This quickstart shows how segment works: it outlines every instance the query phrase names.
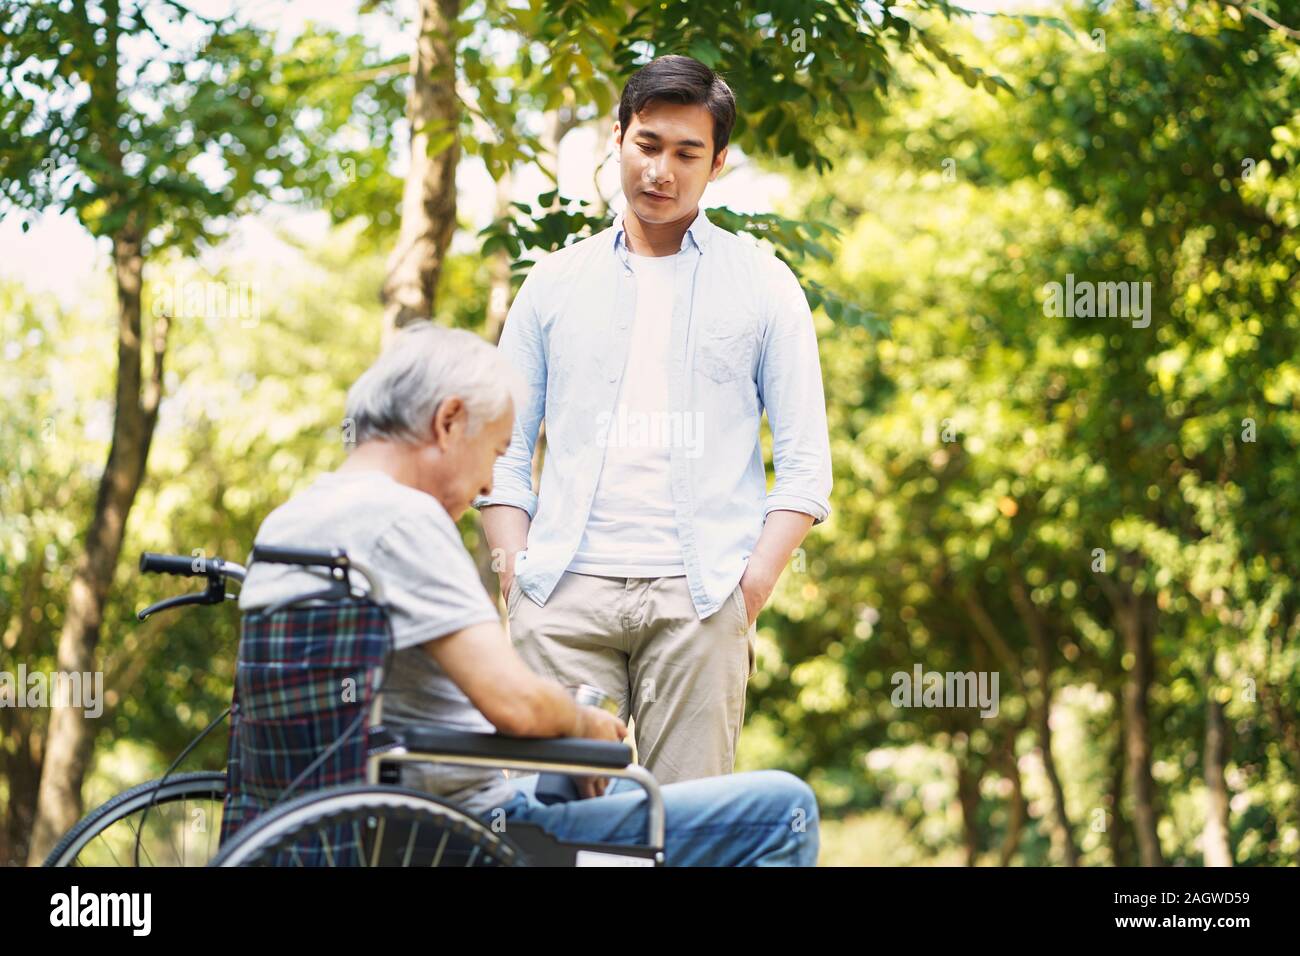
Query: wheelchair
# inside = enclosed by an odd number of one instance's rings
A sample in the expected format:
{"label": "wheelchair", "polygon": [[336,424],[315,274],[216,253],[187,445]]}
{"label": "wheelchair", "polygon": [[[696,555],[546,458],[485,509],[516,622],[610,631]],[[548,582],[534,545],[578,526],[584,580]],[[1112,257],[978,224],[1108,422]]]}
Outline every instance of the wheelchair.
{"label": "wheelchair", "polygon": [[[133,838],[138,866],[149,814],[172,821],[156,825],[148,864],[170,851],[172,865],[257,866],[520,866],[664,865],[664,807],[659,785],[625,744],[576,738],[520,738],[452,729],[435,724],[392,727],[383,724],[383,688],[393,647],[381,580],[344,551],[254,546],[251,561],[296,566],[320,577],[327,587],[244,615],[233,705],[190,744],[162,778],[124,792],[80,821],[51,853],[45,865],[85,865],[108,861],[89,852],[117,829]],[[562,841],[534,824],[507,820],[496,811],[486,820],[446,798],[399,784],[403,764],[442,764],[630,779],[647,793],[645,842],[632,845]],[[141,558],[141,571],[207,577],[207,591],[169,599],[142,611],[139,617],[173,606],[224,601],[226,581],[243,581],[245,568],[224,560],[148,554]],[[227,773],[171,774],[181,759],[228,714],[232,721]],[[187,840],[187,827],[204,820],[203,840]]]}

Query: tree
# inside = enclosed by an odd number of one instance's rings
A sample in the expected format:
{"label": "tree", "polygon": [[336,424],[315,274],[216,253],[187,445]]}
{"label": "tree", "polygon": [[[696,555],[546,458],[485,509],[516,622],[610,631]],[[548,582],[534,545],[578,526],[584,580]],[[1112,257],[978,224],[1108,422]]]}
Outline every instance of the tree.
{"label": "tree", "polygon": [[[505,175],[515,163],[544,159],[545,149],[519,119],[523,105],[551,112],[563,104],[568,116],[609,122],[620,83],[647,60],[668,52],[689,53],[729,79],[737,96],[738,116],[732,140],[748,154],[790,157],[798,167],[829,168],[817,142],[826,129],[857,128],[868,116],[878,114],[889,91],[896,57],[934,58],[969,82],[995,91],[1004,82],[950,53],[926,25],[927,17],[952,18],[969,14],[946,0],[919,0],[907,18],[886,5],[876,18],[847,0],[819,0],[793,5],[777,0],[733,0],[722,4],[692,0],[639,5],[621,0],[533,0],[525,9],[497,0],[481,0],[462,8],[458,0],[421,0],[407,117],[411,131],[411,171],[403,197],[402,227],[385,285],[386,327],[434,317],[439,270],[455,225],[455,169],[464,146],[481,156],[495,179]],[[566,206],[554,195],[537,210],[522,209],[487,232],[484,242],[509,249],[517,261],[529,238],[559,237],[535,248],[545,252],[604,227],[603,219],[578,206]],[[724,210],[719,224],[772,239],[783,256],[796,264],[818,244],[793,223],[778,233],[754,217]],[[494,35],[517,49],[518,65],[505,85],[477,46],[461,42],[469,35]],[[846,321],[869,322],[867,312],[813,288],[814,306],[825,305]],[[495,132],[495,142],[464,135],[473,117]],[[460,78],[467,94],[458,101],[455,78]],[[1057,22],[1049,18],[1023,17],[1026,22]]]}
{"label": "tree", "polygon": [[[810,544],[810,578],[797,578],[775,621],[787,659],[757,706],[797,728],[797,765],[841,767],[864,759],[863,750],[927,737],[951,750],[962,817],[984,826],[976,791],[984,753],[996,753],[1000,727],[987,725],[958,747],[953,715],[902,713],[879,706],[880,677],[922,655],[928,667],[978,660],[976,648],[1002,668],[1009,734],[1027,711],[1043,769],[1044,830],[1064,863],[1073,839],[1080,859],[1127,863],[1280,861],[1287,857],[1295,791],[1274,783],[1296,773],[1294,708],[1300,623],[1286,569],[1296,562],[1295,481],[1297,297],[1279,264],[1293,257],[1296,132],[1290,120],[1297,91],[1293,56],[1279,34],[1216,9],[1157,5],[1076,14],[1077,41],[1046,32],[997,48],[1017,96],[969,97],[929,84],[884,123],[868,161],[844,143],[844,164],[824,192],[806,183],[805,204],[845,230],[836,264],[816,271],[831,287],[851,290],[883,311],[893,336],[873,347],[849,329],[830,329],[825,340],[840,534]],[[1045,308],[1046,286],[1069,275],[1091,282],[1148,280],[1155,292],[1150,325],[1138,327],[1126,316],[1064,315]],[[1081,720],[1096,741],[1061,753],[1066,702],[1096,694],[1098,716]],[[849,689],[826,721],[805,712],[827,674]],[[1246,787],[1257,810],[1234,812],[1230,792]]]}
{"label": "tree", "polygon": [[[234,21],[205,19],[173,1],[104,0],[71,6],[57,2],[5,3],[0,8],[0,93],[2,97],[0,167],[4,206],[29,219],[45,211],[72,210],[93,236],[106,240],[111,249],[117,308],[117,369],[112,440],[82,552],[78,557],[58,644],[58,667],[64,671],[93,672],[106,602],[131,509],[142,483],[162,396],[164,363],[173,309],[164,303],[146,329],[142,305],[146,263],[168,247],[188,254],[218,237],[230,218],[251,210],[270,197],[285,198],[323,183],[321,168],[307,159],[329,142],[329,128],[296,125],[305,81],[295,49],[277,53],[265,33]],[[80,711],[66,708],[53,711],[42,758],[37,817],[28,858],[37,862],[80,813],[80,786],[93,748],[95,730]],[[340,48],[357,59],[365,48],[354,40]]]}

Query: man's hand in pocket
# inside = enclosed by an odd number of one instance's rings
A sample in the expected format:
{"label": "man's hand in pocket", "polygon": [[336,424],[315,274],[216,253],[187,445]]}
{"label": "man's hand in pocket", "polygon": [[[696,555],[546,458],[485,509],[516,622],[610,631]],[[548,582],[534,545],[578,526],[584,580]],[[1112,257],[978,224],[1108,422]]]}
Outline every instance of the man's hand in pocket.
{"label": "man's hand in pocket", "polygon": [[748,626],[752,626],[773,592],[780,572],[779,568],[773,574],[760,563],[751,558],[740,583],[745,605]]}

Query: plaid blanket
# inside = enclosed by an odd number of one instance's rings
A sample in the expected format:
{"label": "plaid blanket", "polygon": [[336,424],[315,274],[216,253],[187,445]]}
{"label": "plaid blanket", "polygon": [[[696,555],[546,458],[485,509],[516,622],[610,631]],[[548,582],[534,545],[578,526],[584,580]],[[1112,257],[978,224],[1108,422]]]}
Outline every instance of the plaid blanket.
{"label": "plaid blanket", "polygon": [[[287,786],[362,714],[369,713],[390,642],[385,609],[371,602],[352,600],[326,606],[300,606],[283,609],[271,615],[247,614],[243,620],[231,720],[226,792],[221,830],[222,844],[275,804]],[[290,799],[323,788],[364,781],[369,730],[364,716],[348,740],[296,787]],[[338,826],[279,852],[273,865],[355,865],[357,841]]]}

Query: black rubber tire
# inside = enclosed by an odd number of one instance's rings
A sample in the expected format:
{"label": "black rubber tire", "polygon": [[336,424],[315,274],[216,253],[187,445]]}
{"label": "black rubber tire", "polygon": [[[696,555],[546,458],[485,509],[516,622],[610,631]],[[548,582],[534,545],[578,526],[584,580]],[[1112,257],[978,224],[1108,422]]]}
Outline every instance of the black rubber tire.
{"label": "black rubber tire", "polygon": [[[152,780],[122,792],[84,816],[58,843],[42,864],[46,867],[61,867],[73,865],[77,854],[99,833],[115,822],[131,814],[144,810],[154,792],[158,790],[160,780]],[[157,797],[154,807],[182,800],[208,798],[218,801],[224,800],[226,785],[226,774],[215,770],[177,774],[168,777]]]}
{"label": "black rubber tire", "polygon": [[248,824],[224,845],[211,862],[211,866],[274,866],[281,855],[293,853],[292,847],[323,828],[362,823],[369,827],[387,826],[389,822],[424,824],[429,834],[445,833],[434,861],[418,863],[424,867],[441,861],[445,844],[451,836],[457,837],[456,858],[468,848],[469,862],[456,865],[526,866],[525,856],[506,836],[494,833],[483,822],[450,803],[422,791],[392,786],[359,784],[332,788],[303,795],[272,809]]}

